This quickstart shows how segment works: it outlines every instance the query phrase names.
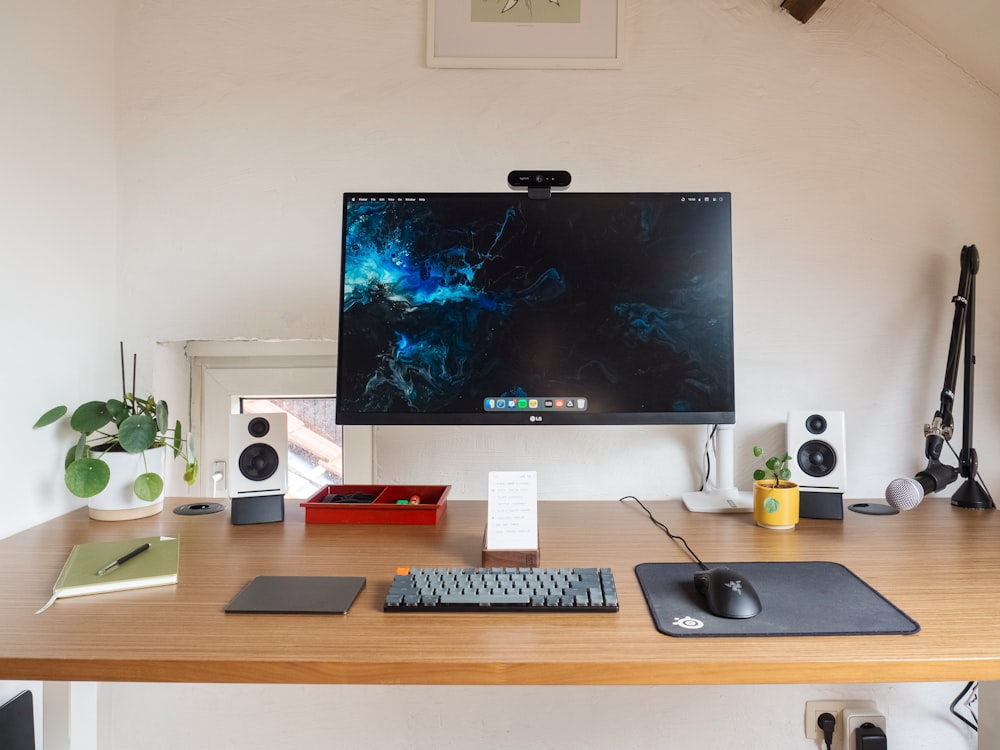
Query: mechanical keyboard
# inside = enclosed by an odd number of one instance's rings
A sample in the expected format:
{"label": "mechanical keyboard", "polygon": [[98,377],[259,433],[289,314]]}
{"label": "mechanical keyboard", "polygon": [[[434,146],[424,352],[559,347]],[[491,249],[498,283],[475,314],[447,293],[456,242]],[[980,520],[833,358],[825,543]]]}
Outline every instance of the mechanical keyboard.
{"label": "mechanical keyboard", "polygon": [[617,612],[620,608],[611,568],[398,568],[383,607],[383,612]]}

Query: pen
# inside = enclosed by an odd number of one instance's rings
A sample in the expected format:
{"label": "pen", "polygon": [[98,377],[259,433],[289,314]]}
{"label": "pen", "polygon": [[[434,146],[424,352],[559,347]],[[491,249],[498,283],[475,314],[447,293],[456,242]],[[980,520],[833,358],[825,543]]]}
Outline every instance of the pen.
{"label": "pen", "polygon": [[122,557],[109,563],[97,571],[95,575],[102,576],[143,552],[150,548],[150,543],[145,543],[138,547]]}

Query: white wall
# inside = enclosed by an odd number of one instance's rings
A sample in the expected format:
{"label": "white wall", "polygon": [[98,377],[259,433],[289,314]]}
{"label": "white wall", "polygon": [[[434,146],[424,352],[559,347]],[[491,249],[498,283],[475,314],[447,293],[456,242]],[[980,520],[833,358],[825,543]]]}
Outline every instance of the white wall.
{"label": "white wall", "polygon": [[[889,480],[924,467],[922,426],[939,404],[961,245],[976,242],[982,253],[978,372],[985,383],[998,366],[997,327],[1000,223],[994,210],[1000,159],[1000,100],[924,42],[862,0],[834,2],[803,27],[771,1],[668,3],[633,0],[628,6],[626,66],[622,71],[439,70],[424,67],[424,2],[280,3],[215,1],[123,3],[120,49],[122,303],[128,340],[248,337],[328,338],[335,334],[341,193],[348,190],[503,190],[511,167],[569,168],[576,190],[720,189],[733,191],[737,354],[737,479],[748,488],[754,442],[779,445],[788,409],[841,409],[847,412],[850,496],[880,496]],[[486,469],[530,465],[539,470],[542,497],[670,497],[697,486],[703,433],[697,429],[510,429],[422,430],[418,450],[407,430],[379,429],[377,468],[382,479],[451,483],[455,497],[483,497]],[[1000,452],[997,393],[984,385],[979,391],[976,441],[987,482],[1000,486],[1000,468],[987,458]],[[142,305],[142,281],[151,275],[163,279],[170,308]]]}
{"label": "white wall", "polygon": [[[114,722],[114,750],[217,750],[223,748],[250,750],[339,748],[429,750],[472,748],[476,750],[761,750],[818,750],[823,745],[804,736],[804,704],[807,699],[875,700],[887,717],[890,748],[902,750],[959,750],[976,747],[973,731],[949,715],[948,706],[963,686],[950,685],[842,686],[682,687],[668,686],[595,688],[591,687],[377,686],[201,686],[195,693],[180,685],[148,685],[139,690],[116,683],[111,686],[117,716],[126,715],[134,720]],[[251,709],[261,719],[247,721]]]}
{"label": "white wall", "polygon": [[4,265],[0,303],[0,324],[7,353],[0,377],[6,397],[7,429],[0,433],[0,451],[13,461],[5,482],[6,498],[0,518],[1,537],[81,504],[64,488],[58,468],[73,439],[55,427],[33,433],[31,426],[45,410],[60,403],[73,407],[105,390],[115,393],[118,355],[116,260],[116,228],[115,29],[113,0],[71,4],[62,0],[5,0],[0,25],[0,170],[0,249]]}
{"label": "white wall", "polygon": [[[115,25],[112,0],[14,0],[13,24],[0,27],[4,119],[0,118],[3,193],[0,241],[19,250],[5,285],[3,325],[24,369],[4,369],[15,422],[28,426],[51,402],[87,397],[112,374],[119,334],[150,363],[156,341],[239,337],[328,338],[335,332],[339,195],[346,190],[502,190],[510,168],[564,168],[574,173],[574,190],[728,190],[733,191],[737,354],[737,478],[746,485],[753,442],[780,442],[784,414],[791,408],[842,408],[848,415],[849,495],[878,497],[889,479],[922,468],[922,425],[938,406],[961,244],[976,242],[981,252],[976,440],[987,485],[1000,487],[1000,396],[989,386],[998,368],[1000,218],[995,209],[1000,180],[1000,99],[864,0],[830,2],[804,27],[777,9],[778,0],[701,0],[687,3],[629,0],[626,65],[622,71],[430,70],[423,66],[424,1],[121,0]],[[483,469],[533,461],[544,497],[669,497],[697,484],[698,430],[512,430],[501,433],[426,431],[416,452],[404,431],[380,430],[377,467],[382,478],[451,482],[460,497],[483,496]],[[365,746],[365,727],[384,721],[386,706],[414,696],[396,689],[115,686],[111,692],[115,748],[135,747],[130,738],[148,724],[162,726],[164,747],[182,745],[180,712],[197,704],[196,737],[210,738],[218,725],[232,746],[282,734],[291,715],[302,746],[321,744],[341,714],[355,716],[346,745]],[[628,695],[631,746],[714,746],[717,696],[751,707],[767,694],[767,718],[746,712],[743,747],[815,747],[801,733],[801,701],[818,695],[744,688],[625,691],[586,688],[572,691],[591,706]],[[543,722],[545,702],[533,691],[427,689],[423,698],[438,746],[513,746],[531,736],[494,722],[495,706],[512,702],[529,727]],[[825,688],[826,694],[873,697],[886,708],[905,747],[972,746],[944,709],[958,685]],[[0,520],[0,532],[11,532],[72,505],[52,471],[63,449],[53,437],[25,431],[40,452],[25,458],[9,496],[30,500]],[[212,706],[244,698],[265,719],[227,723]],[[622,744],[613,722],[606,735],[577,732],[566,743]],[[114,268],[114,207],[119,210],[117,285],[106,283]],[[473,718],[451,732],[453,697]],[[83,282],[99,287],[89,303],[69,294]],[[80,333],[86,315],[114,333]],[[282,710],[266,714],[274,695]]]}

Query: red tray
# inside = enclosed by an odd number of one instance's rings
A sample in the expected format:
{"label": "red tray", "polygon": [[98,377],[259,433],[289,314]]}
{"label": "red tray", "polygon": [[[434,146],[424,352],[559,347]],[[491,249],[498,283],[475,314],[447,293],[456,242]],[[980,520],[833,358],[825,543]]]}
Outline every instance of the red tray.
{"label": "red tray", "polygon": [[[305,510],[305,523],[378,524],[436,524],[444,512],[450,485],[328,485],[300,504]],[[377,495],[372,503],[349,503],[325,501],[328,497],[338,495],[350,495],[354,493],[361,493]],[[410,503],[413,498],[420,498],[418,503]],[[408,504],[398,504],[398,500],[406,500]]]}

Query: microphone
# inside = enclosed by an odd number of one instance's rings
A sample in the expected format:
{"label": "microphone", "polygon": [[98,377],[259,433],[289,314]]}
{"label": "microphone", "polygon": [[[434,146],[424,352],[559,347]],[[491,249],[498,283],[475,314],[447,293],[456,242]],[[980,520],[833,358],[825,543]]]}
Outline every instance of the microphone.
{"label": "microphone", "polygon": [[914,478],[899,478],[890,482],[885,491],[885,498],[889,505],[900,510],[910,510],[916,507],[926,495],[943,489],[949,484],[957,480],[959,473],[956,468],[931,460],[925,470],[917,473]]}

